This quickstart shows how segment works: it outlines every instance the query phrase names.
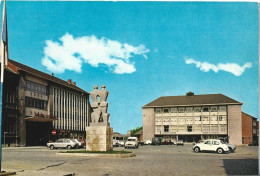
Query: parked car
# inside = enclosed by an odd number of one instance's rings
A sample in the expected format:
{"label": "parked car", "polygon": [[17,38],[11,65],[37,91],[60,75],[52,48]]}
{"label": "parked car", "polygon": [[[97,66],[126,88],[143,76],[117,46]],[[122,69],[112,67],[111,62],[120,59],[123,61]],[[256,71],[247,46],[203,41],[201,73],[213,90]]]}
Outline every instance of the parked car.
{"label": "parked car", "polygon": [[144,140],[144,145],[151,145],[152,143],[152,141],[150,140],[146,140],[145,142]]}
{"label": "parked car", "polygon": [[207,139],[209,140],[205,140],[205,142],[197,143],[191,148],[197,153],[203,151],[209,151],[216,152],[220,154],[226,152],[230,151],[229,150],[228,146],[222,141],[221,140],[211,139]]}
{"label": "parked car", "polygon": [[69,149],[76,148],[79,146],[78,143],[73,142],[71,139],[70,139],[62,138],[64,139],[59,139],[55,142],[47,143],[47,147],[51,148],[49,149],[61,148],[65,148]]}
{"label": "parked car", "polygon": [[117,139],[116,141],[114,138],[113,143],[113,147],[119,147],[119,143]]}
{"label": "parked car", "polygon": [[228,146],[230,152],[234,152],[236,150],[236,146],[232,144],[226,143],[228,142],[222,142]]}
{"label": "parked car", "polygon": [[124,147],[125,143],[126,142],[122,140],[118,140],[118,143],[120,147]]}
{"label": "parked car", "polygon": [[137,137],[129,137],[126,142],[125,144],[125,148],[138,148],[138,141]]}
{"label": "parked car", "polygon": [[152,138],[152,145],[161,145],[162,139],[161,137],[156,137]]}
{"label": "parked car", "polygon": [[138,141],[138,145],[144,145],[144,142],[142,141]]}
{"label": "parked car", "polygon": [[170,140],[162,140],[162,145],[173,145],[173,142]]}
{"label": "parked car", "polygon": [[258,142],[254,141],[254,142],[248,144],[248,146],[258,146]]}
{"label": "parked car", "polygon": [[179,146],[180,145],[184,146],[184,144],[183,140],[178,140],[176,145]]}
{"label": "parked car", "polygon": [[78,147],[76,148],[80,148],[83,147],[82,143],[77,139],[71,139],[73,142],[78,144]]}

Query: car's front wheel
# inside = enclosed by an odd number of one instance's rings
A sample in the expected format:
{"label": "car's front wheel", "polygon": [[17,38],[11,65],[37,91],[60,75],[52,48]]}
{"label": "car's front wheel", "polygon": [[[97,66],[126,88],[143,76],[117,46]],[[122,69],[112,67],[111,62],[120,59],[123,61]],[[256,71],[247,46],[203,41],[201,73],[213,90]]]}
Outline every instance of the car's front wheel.
{"label": "car's front wheel", "polygon": [[200,151],[199,147],[195,147],[194,150],[194,152],[199,153],[197,152],[201,152]]}
{"label": "car's front wheel", "polygon": [[52,146],[51,144],[50,149],[53,150],[54,148],[53,144]]}
{"label": "car's front wheel", "polygon": [[71,149],[73,147],[69,145],[68,144],[67,149]]}
{"label": "car's front wheel", "polygon": [[225,151],[221,148],[218,148],[217,151],[217,153],[221,154]]}

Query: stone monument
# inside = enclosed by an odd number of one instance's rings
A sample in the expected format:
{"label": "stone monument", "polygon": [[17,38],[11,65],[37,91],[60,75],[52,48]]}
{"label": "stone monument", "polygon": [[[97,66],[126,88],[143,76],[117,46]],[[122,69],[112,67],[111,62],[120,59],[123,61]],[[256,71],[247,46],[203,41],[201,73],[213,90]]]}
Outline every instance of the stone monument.
{"label": "stone monument", "polygon": [[107,112],[108,107],[108,103],[106,101],[109,93],[106,89],[105,90],[106,86],[101,86],[101,90],[98,90],[98,86],[94,86],[94,89],[90,94],[92,101],[91,107],[93,111],[91,114],[90,124],[89,127],[86,127],[86,150],[89,151],[104,151],[113,150],[113,128],[110,127],[109,119],[109,115]]}

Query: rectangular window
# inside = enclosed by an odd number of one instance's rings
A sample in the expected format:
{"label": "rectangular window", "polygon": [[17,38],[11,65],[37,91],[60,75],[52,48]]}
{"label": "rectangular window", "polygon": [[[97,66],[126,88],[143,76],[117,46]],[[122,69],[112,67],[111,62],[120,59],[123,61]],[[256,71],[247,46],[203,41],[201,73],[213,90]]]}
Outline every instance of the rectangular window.
{"label": "rectangular window", "polygon": [[205,121],[209,121],[209,117],[207,116],[202,116],[202,120]]}
{"label": "rectangular window", "polygon": [[184,108],[178,108],[178,112],[180,113],[184,113]]}
{"label": "rectangular window", "polygon": [[192,132],[192,126],[187,126],[187,130],[188,132]]}
{"label": "rectangular window", "polygon": [[194,112],[201,112],[201,107],[194,107]]}
{"label": "rectangular window", "polygon": [[204,112],[209,112],[209,108],[207,107],[203,107],[202,110]]}
{"label": "rectangular window", "polygon": [[161,108],[156,108],[156,114],[160,114],[161,112]]}
{"label": "rectangular window", "polygon": [[168,108],[164,108],[163,111],[163,113],[169,113],[169,109]]}
{"label": "rectangular window", "polygon": [[186,109],[186,113],[192,113],[193,112],[193,108],[191,107],[187,107]]}
{"label": "rectangular window", "polygon": [[193,120],[197,121],[201,121],[201,116],[197,116],[193,118],[195,119]]}
{"label": "rectangular window", "polygon": [[177,108],[171,108],[171,113],[177,113]]}
{"label": "rectangular window", "polygon": [[219,109],[220,112],[226,112],[226,106],[220,106]]}
{"label": "rectangular window", "polygon": [[217,116],[211,116],[211,121],[217,121]]}
{"label": "rectangular window", "polygon": [[219,116],[219,121],[226,121],[226,116],[222,115]]}
{"label": "rectangular window", "polygon": [[211,108],[211,112],[217,112],[217,107],[216,106],[212,106]]}
{"label": "rectangular window", "polygon": [[169,125],[164,125],[164,132],[169,132]]}

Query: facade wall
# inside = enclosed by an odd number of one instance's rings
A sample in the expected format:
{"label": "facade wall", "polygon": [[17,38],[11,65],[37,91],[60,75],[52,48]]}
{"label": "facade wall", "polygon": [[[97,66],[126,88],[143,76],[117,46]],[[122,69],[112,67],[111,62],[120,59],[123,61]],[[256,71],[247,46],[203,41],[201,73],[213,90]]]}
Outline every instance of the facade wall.
{"label": "facade wall", "polygon": [[243,144],[248,144],[253,142],[253,129],[252,126],[253,128],[252,124],[253,126],[253,121],[252,117],[251,117],[248,115],[242,112],[242,140]]}
{"label": "facade wall", "polygon": [[207,134],[216,135],[227,135],[227,106],[191,106],[189,107],[183,107],[159,108],[155,108],[155,134],[158,135],[203,135]]}
{"label": "facade wall", "polygon": [[[86,96],[84,96],[78,92],[62,88],[63,87],[56,86],[52,86],[51,89],[53,93],[52,98],[53,96],[52,103],[53,101],[52,108],[53,112],[52,113],[55,117],[56,115],[57,120],[53,121],[53,128],[57,130],[58,130],[59,133],[67,133],[68,137],[75,138],[85,138],[85,128],[88,126],[89,120],[89,112],[88,114],[89,106],[89,97],[85,95]],[[57,135],[61,135],[63,134],[59,134]]]}
{"label": "facade wall", "polygon": [[143,138],[144,142],[146,140],[152,140],[153,136],[154,138],[155,130],[155,115],[154,108],[143,108]]}
{"label": "facade wall", "polygon": [[241,105],[229,105],[228,108],[228,129],[229,143],[231,143],[237,145],[241,145],[242,143],[242,117]]}

